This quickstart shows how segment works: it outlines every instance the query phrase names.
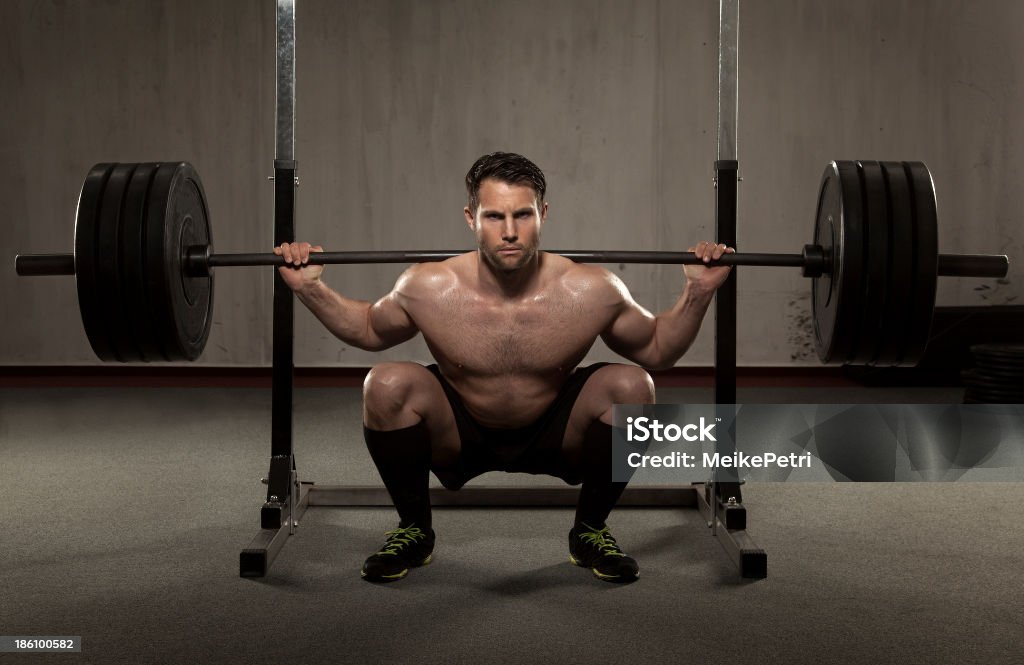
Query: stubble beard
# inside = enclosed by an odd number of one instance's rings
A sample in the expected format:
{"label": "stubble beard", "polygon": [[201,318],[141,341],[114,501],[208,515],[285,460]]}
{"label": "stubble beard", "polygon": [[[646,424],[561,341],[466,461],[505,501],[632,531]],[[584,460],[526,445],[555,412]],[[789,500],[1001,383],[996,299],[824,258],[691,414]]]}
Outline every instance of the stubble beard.
{"label": "stubble beard", "polygon": [[512,262],[502,257],[499,252],[495,249],[487,247],[481,244],[479,248],[481,253],[488,265],[497,272],[502,273],[514,273],[530,263],[535,259],[538,250],[536,245],[526,246],[522,246],[517,260]]}

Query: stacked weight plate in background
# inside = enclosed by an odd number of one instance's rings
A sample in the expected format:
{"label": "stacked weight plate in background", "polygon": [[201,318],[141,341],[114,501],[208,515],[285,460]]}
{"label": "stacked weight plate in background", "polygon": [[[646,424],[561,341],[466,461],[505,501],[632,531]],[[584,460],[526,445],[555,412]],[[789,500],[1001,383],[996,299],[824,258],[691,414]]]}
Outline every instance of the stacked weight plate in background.
{"label": "stacked weight plate in background", "polygon": [[966,388],[964,403],[1024,403],[1024,344],[983,344],[970,347],[974,360],[974,367],[962,373],[963,381]]}

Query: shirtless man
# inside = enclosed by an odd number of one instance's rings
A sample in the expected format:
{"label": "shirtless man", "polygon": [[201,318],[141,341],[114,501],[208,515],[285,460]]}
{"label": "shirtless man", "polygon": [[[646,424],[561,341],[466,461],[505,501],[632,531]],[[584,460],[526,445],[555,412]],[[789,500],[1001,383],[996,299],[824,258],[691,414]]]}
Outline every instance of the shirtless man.
{"label": "shirtless man", "polygon": [[[655,402],[654,383],[644,368],[671,368],[693,342],[715,291],[728,276],[729,267],[685,266],[686,285],[675,306],[655,317],[635,302],[622,282],[608,270],[537,250],[548,209],[545,178],[539,167],[518,154],[494,153],[479,158],[465,178],[469,201],[463,213],[479,249],[438,263],[417,264],[402,273],[391,293],[374,303],[351,300],[332,290],[321,280],[323,267],[307,265],[310,251],[323,251],[306,243],[283,244],[273,250],[291,264],[279,269],[282,278],[325,327],[347,344],[373,352],[395,346],[421,332],[437,364],[427,367],[409,362],[378,363],[365,378],[363,420],[366,444],[401,519],[382,549],[365,560],[361,577],[378,583],[396,580],[431,560],[434,543],[428,487],[431,470],[447,489],[457,490],[473,477],[492,470],[551,475],[582,486],[569,542],[570,561],[606,581],[631,582],[639,576],[637,562],[622,552],[604,523],[627,483],[611,483],[612,405]],[[636,365],[600,363],[577,367],[599,335],[608,347]],[[703,241],[691,249],[706,262],[733,249]]]}

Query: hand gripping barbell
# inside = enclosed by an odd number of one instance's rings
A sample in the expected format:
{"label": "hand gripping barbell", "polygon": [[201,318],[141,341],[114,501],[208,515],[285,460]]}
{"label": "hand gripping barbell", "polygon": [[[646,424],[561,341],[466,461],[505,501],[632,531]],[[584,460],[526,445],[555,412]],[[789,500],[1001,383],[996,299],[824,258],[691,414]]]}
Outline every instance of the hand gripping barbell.
{"label": "hand gripping barbell", "polygon": [[[209,211],[200,178],[190,163],[98,164],[87,174],[78,203],[74,254],[17,256],[16,267],[18,275],[75,275],[83,324],[94,352],[104,361],[134,362],[196,360],[204,348],[211,327],[213,268],[234,266],[283,265],[285,259],[272,253],[212,254]],[[1005,277],[1009,268],[1007,256],[938,254],[935,190],[929,170],[921,162],[834,161],[826,167],[819,192],[813,240],[800,254],[728,254],[708,265],[797,266],[812,280],[812,304],[816,349],[822,362],[884,366],[917,364],[925,351],[934,307],[937,276]],[[464,253],[457,251],[353,251],[313,253],[310,264],[402,263],[438,261]],[[699,263],[692,252],[656,251],[556,251],[574,261],[604,263],[685,264]]]}

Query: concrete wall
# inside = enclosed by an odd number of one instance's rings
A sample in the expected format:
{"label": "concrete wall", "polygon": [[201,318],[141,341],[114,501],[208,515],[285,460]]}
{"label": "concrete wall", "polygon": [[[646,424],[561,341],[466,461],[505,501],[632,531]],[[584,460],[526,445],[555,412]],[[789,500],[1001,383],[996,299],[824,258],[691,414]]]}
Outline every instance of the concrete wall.
{"label": "concrete wall", "polygon": [[[506,2],[297,0],[299,235],[333,249],[469,248],[473,240],[461,219],[463,175],[476,156],[497,149],[523,152],[548,173],[551,212],[543,243],[549,248],[678,249],[713,234],[712,164],[715,156],[718,2],[595,0]],[[0,176],[0,195],[8,213],[0,243],[0,299],[8,322],[0,334],[0,364],[94,364],[80,325],[73,278],[17,279],[11,265],[15,253],[70,251],[78,188],[93,162],[185,159],[195,163],[207,187],[217,251],[262,251],[271,245],[274,90],[274,2],[6,1],[0,4]],[[1024,260],[1018,192],[1023,188],[1024,4],[1011,0],[984,2],[775,0],[741,4],[739,157],[741,250],[793,252],[809,241],[820,172],[831,159],[918,159],[930,164],[940,198],[940,245],[945,252],[1001,252]],[[808,283],[794,270],[750,268],[740,274],[740,364],[811,364]],[[217,272],[215,322],[202,364],[269,365],[271,270],[226,268]],[[300,307],[296,319],[298,365],[367,365],[384,358],[427,360],[426,348],[418,339],[379,355],[344,347]],[[643,305],[657,311],[672,304],[682,284],[678,268],[613,266]],[[939,304],[1005,304],[1021,296],[1019,267],[1006,280],[943,280]],[[387,291],[402,269],[398,266],[329,267],[327,281],[350,296],[371,299]],[[711,364],[711,324],[682,363]],[[614,357],[599,344],[592,359]]]}

